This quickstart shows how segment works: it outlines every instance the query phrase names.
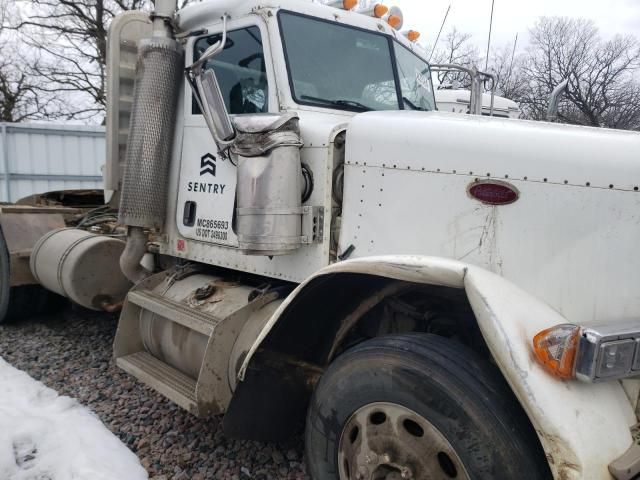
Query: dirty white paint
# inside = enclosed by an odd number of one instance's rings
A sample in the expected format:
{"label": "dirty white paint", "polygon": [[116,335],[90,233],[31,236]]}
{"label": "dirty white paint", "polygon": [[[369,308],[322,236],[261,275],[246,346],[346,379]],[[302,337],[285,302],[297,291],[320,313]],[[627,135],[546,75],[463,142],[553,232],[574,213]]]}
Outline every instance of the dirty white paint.
{"label": "dirty white paint", "polygon": [[494,358],[535,427],[556,478],[567,480],[602,480],[611,478],[606,465],[624,454],[631,444],[630,427],[637,422],[633,406],[620,382],[586,384],[576,381],[560,381],[552,377],[534,360],[531,348],[531,341],[536,332],[567,321],[548,306],[499,276],[478,268],[470,267],[465,277],[465,289],[486,342]]}
{"label": "dirty white paint", "polygon": [[[531,357],[531,337],[540,329],[565,321],[603,323],[640,315],[640,297],[637,293],[638,256],[619,255],[637,250],[640,202],[639,134],[432,112],[374,112],[356,115],[329,109],[298,106],[291,96],[275,7],[252,0],[196,4],[181,11],[176,23],[184,32],[205,28],[210,35],[221,31],[220,15],[230,13],[229,30],[255,24],[262,30],[272,111],[298,112],[304,144],[302,159],[312,167],[317,185],[309,204],[325,207],[325,237],[323,243],[301,249],[297,254],[272,259],[242,256],[236,248],[183,238],[177,227],[182,211],[178,190],[183,174],[199,175],[182,166],[187,162],[199,163],[204,151],[214,149],[212,141],[204,144],[205,119],[191,113],[191,94],[186,86],[180,97],[171,174],[167,218],[177,220],[168,222],[162,253],[266,276],[303,283],[279,308],[259,335],[240,372],[240,379],[257,348],[295,297],[315,276],[345,272],[359,272],[406,280],[465,288],[496,361],[537,429],[557,479],[610,479],[605,467],[632,443],[628,428],[635,420],[630,392],[637,391],[629,381],[625,390],[618,381],[592,386],[556,381],[541,370]],[[332,202],[333,138],[344,127],[347,131],[344,205],[338,254],[353,246],[353,260],[324,268],[331,260],[328,241]],[[387,33],[406,44],[405,39],[379,20],[323,6],[317,3],[281,0],[277,6],[333,21]],[[490,208],[468,197],[467,189],[477,178],[507,181],[520,191],[520,199],[512,205]],[[190,61],[195,37],[186,44],[186,62]]]}
{"label": "dirty white paint", "polygon": [[[421,256],[384,256],[365,258],[338,263],[324,269],[302,284],[283,302],[267,324],[245,360],[239,375],[241,380],[252,356],[296,296],[318,277],[343,273],[360,273],[407,281],[465,289],[484,337],[497,364],[505,376],[537,431],[555,477],[564,480],[611,480],[606,466],[623,454],[632,442],[629,428],[636,422],[634,407],[620,381],[593,385],[572,381],[559,381],[547,374],[533,358],[531,351],[531,340],[538,331],[566,321],[548,306],[499,276],[480,268],[453,260]],[[640,382],[636,380],[628,380],[628,384]]]}
{"label": "dirty white paint", "polygon": [[[529,293],[546,302],[571,322],[582,324],[640,317],[640,297],[637,286],[640,257],[628,253],[636,251],[640,230],[640,170],[637,154],[640,149],[640,135],[635,133],[451,114],[414,112],[366,113],[355,117],[348,127],[344,202],[340,252],[354,244],[353,258],[397,253],[436,256],[460,260],[500,274]],[[467,190],[476,180],[489,178],[509,183],[520,192],[519,200],[509,206],[487,206],[469,196]]]}

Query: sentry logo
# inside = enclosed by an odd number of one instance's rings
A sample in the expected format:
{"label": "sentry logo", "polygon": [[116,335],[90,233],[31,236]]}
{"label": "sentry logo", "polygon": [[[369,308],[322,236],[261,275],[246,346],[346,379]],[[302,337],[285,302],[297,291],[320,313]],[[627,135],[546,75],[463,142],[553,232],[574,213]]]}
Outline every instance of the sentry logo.
{"label": "sentry logo", "polygon": [[200,176],[205,176],[203,175],[209,174],[215,177],[216,175],[216,159],[214,155],[208,153],[201,157],[201,163]]}

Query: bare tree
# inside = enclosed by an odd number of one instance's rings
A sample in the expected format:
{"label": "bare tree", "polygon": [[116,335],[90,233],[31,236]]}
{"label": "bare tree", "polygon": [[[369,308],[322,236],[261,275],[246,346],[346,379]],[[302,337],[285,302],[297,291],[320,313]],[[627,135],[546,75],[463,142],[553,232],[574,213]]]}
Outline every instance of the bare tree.
{"label": "bare tree", "polygon": [[[114,17],[123,11],[132,10],[152,10],[153,0],[22,0],[21,19],[14,26],[20,33],[24,44],[38,50],[42,54],[33,72],[48,83],[42,89],[46,92],[66,93],[72,106],[68,113],[72,118],[83,119],[103,116],[106,104],[106,71],[107,35],[109,26]],[[180,8],[200,0],[179,0],[178,4]]]}
{"label": "bare tree", "polygon": [[[480,55],[477,47],[473,44],[471,35],[467,33],[463,33],[459,31],[454,27],[442,40],[442,46],[438,47],[433,54],[432,63],[437,64],[455,64],[469,68],[479,65],[480,61]],[[459,72],[451,72],[447,73],[441,72],[438,75],[438,80],[440,84],[456,84],[463,88],[468,88],[469,84],[469,77]]]}
{"label": "bare tree", "polygon": [[489,71],[497,76],[497,93],[500,95],[520,103],[527,94],[529,90],[528,80],[524,76],[522,72],[522,65],[526,58],[522,55],[515,54],[513,46],[505,45],[506,46],[493,51],[489,60]]}
{"label": "bare tree", "polygon": [[[633,36],[616,36],[609,40],[602,40],[595,25],[591,20],[541,17],[530,32],[530,44],[525,61],[522,66],[522,74],[529,87],[527,92],[519,99],[529,118],[539,119],[544,118],[547,106],[547,100],[552,90],[565,79],[570,79],[565,99],[561,104],[560,117],[563,121],[594,126],[605,126],[619,128],[631,128],[639,123],[640,107],[636,108],[638,96],[638,85],[633,76],[640,66],[640,46]],[[635,100],[634,105],[628,103]]]}
{"label": "bare tree", "polygon": [[19,21],[15,22],[14,27],[20,34],[24,44],[40,52],[40,58],[34,69],[34,74],[48,82],[42,88],[44,93],[66,93],[73,105],[69,112],[74,118],[85,119],[102,114],[106,102],[105,81],[105,72],[108,27],[114,16],[124,10],[148,8],[150,3],[146,0],[30,0],[21,4]]}
{"label": "bare tree", "polygon": [[36,120],[65,117],[66,113],[65,103],[57,92],[46,93],[42,91],[43,81],[33,73],[39,62],[37,53],[24,48],[20,43],[15,33],[7,25],[8,18],[15,14],[15,5],[11,4],[6,0],[0,0],[0,121],[7,122],[20,122],[28,120]]}
{"label": "bare tree", "polygon": [[620,90],[615,96],[615,101],[611,102],[609,106],[602,115],[604,125],[611,128],[640,131],[640,83],[633,81],[629,81],[628,83],[620,85]]}
{"label": "bare tree", "polygon": [[[506,46],[500,49],[493,50],[489,64],[489,72],[496,74],[498,81],[497,89],[499,94],[517,101],[525,94],[527,83],[521,72],[522,56],[514,56],[513,47]],[[461,32],[454,27],[446,36],[443,41],[443,45],[434,52],[434,63],[448,63],[460,65],[468,68],[477,67],[483,63],[479,51],[470,34]],[[455,85],[461,88],[470,88],[470,77],[463,73],[452,72],[446,73],[440,72],[437,77],[441,85]],[[488,81],[485,86],[488,90],[493,87]]]}
{"label": "bare tree", "polygon": [[39,86],[30,75],[24,65],[15,65],[15,59],[19,57],[11,51],[11,57],[7,56],[7,48],[4,44],[0,56],[0,121],[5,122],[23,122],[21,121],[64,117],[63,109],[64,105],[59,98],[53,95],[45,95],[41,94]]}

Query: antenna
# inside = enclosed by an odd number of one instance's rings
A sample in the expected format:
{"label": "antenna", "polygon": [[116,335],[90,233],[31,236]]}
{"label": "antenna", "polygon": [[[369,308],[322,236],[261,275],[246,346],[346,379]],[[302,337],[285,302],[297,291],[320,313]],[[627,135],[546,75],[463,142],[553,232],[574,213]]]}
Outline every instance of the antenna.
{"label": "antenna", "polygon": [[517,46],[519,33],[518,35],[518,32],[515,37],[515,39],[512,54],[507,81],[507,86],[510,82],[514,61],[515,54]]}
{"label": "antenna", "polygon": [[440,30],[437,36],[436,40],[434,44],[429,58],[429,62],[430,62],[435,51],[438,42],[449,14],[451,8],[451,4],[450,3],[443,19],[443,21],[441,25]]}
{"label": "antenna", "polygon": [[494,11],[495,0],[492,0],[491,14],[490,19],[489,32],[487,48],[486,56],[485,71],[488,69],[488,65],[490,49],[491,42],[492,28],[493,19]]}

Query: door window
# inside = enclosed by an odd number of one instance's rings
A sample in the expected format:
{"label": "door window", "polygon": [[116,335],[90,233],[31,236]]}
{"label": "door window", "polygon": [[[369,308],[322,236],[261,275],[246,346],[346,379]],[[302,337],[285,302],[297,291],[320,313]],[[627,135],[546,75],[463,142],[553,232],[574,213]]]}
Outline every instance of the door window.
{"label": "door window", "polygon": [[[220,86],[227,110],[231,114],[241,114],[260,113],[268,111],[268,84],[263,46],[259,27],[253,26],[246,28],[228,32],[226,44],[224,50],[206,63],[205,68],[213,68]],[[198,59],[209,47],[222,39],[222,33],[198,39],[194,47],[194,61]],[[194,114],[202,114],[194,98],[192,110]]]}

